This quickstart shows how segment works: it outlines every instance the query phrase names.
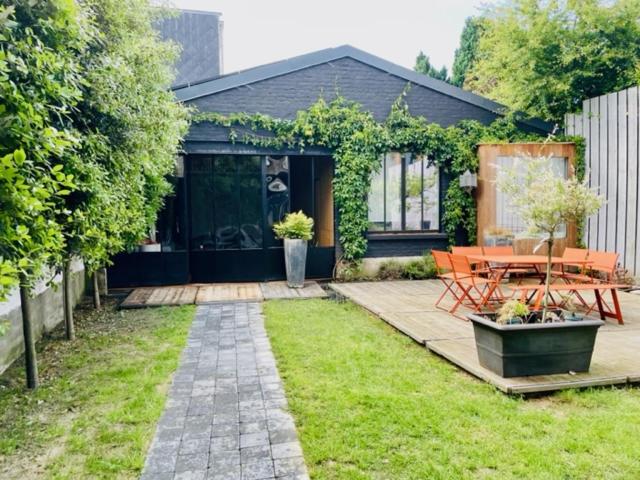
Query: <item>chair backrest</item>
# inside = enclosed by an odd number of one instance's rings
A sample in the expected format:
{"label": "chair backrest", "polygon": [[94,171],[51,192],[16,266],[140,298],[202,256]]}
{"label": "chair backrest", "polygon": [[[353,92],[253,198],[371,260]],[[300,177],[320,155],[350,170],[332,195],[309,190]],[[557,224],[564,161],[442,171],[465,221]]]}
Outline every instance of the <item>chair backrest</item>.
{"label": "chair backrest", "polygon": [[434,259],[434,260],[438,274],[444,273],[453,270],[449,256],[449,252],[435,250],[431,250],[431,253]]}
{"label": "chair backrest", "polygon": [[483,249],[485,255],[514,255],[514,251],[513,246],[484,246]]}
{"label": "chair backrest", "polygon": [[586,260],[589,254],[589,250],[585,249],[577,248],[566,247],[564,251],[562,256],[563,260],[574,261],[582,262]]}
{"label": "chair backrest", "polygon": [[587,266],[592,270],[597,271],[605,274],[611,280],[616,270],[619,254],[614,252],[604,252],[592,250],[588,250],[588,258],[591,262]]}
{"label": "chair backrest", "polygon": [[454,272],[454,278],[458,279],[465,278],[473,277],[474,273],[468,258],[464,255],[453,254],[449,254],[450,261],[452,266],[453,274]]}
{"label": "chair backrest", "polygon": [[454,246],[451,248],[453,255],[483,255],[483,250],[481,246]]}

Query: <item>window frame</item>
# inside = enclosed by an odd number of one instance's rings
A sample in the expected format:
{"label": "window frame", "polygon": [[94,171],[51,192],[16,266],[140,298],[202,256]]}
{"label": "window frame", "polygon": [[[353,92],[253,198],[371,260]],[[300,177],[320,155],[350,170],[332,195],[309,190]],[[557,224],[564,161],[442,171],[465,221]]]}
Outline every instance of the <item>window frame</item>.
{"label": "window frame", "polygon": [[[407,161],[417,154],[407,152],[403,153],[391,151],[382,155],[381,161],[382,165],[383,184],[382,193],[382,210],[383,214],[382,221],[383,229],[379,230],[375,230],[367,229],[367,236],[404,235],[414,235],[437,234],[441,233],[442,202],[441,199],[441,169],[433,162],[427,163],[427,168],[433,166],[436,168],[438,178],[436,183],[438,192],[437,197],[437,228],[425,229],[406,229],[406,209],[407,165]],[[387,156],[394,153],[399,153],[401,157],[400,188],[400,217],[401,229],[386,229],[387,219],[387,175],[386,162]],[[421,180],[420,224],[423,225],[425,208],[424,187],[424,164],[420,170]],[[367,207],[369,204],[369,196],[367,196]]]}

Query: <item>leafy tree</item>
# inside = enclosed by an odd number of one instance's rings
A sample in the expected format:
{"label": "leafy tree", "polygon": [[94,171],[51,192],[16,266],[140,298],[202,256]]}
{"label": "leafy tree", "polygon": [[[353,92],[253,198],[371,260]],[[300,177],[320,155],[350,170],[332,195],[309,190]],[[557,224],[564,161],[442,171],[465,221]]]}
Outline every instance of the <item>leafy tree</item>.
{"label": "leafy tree", "polygon": [[467,72],[472,66],[476,60],[479,40],[484,29],[483,24],[484,19],[481,17],[470,17],[466,19],[461,35],[459,48],[456,49],[453,62],[451,83],[459,87],[463,87],[466,78]]}
{"label": "leafy tree", "polygon": [[514,109],[549,120],[560,121],[565,113],[579,110],[583,99],[622,89],[637,81],[635,70],[640,59],[640,0],[603,1],[599,0],[511,0],[507,3],[490,8],[485,15],[485,31],[480,40],[477,59],[467,76],[466,85],[476,92],[485,95]]}
{"label": "leafy tree", "polygon": [[437,79],[448,82],[449,81],[447,68],[443,65],[439,70],[432,65],[431,64],[428,56],[424,54],[421,50],[416,59],[416,63],[414,69],[417,72],[422,73]]}
{"label": "leafy tree", "polygon": [[33,332],[30,293],[36,280],[41,277],[46,265],[59,262],[64,250],[63,228],[55,219],[63,214],[65,198],[75,187],[73,176],[64,163],[65,156],[79,145],[79,140],[70,122],[70,113],[81,97],[82,75],[76,57],[86,47],[87,25],[74,1],[0,1],[0,299],[4,298],[11,287],[20,284],[27,379],[27,385],[33,389],[39,384]]}
{"label": "leafy tree", "polygon": [[[171,189],[166,177],[172,173],[180,142],[187,128],[187,111],[169,90],[174,74],[172,65],[177,53],[174,45],[161,41],[153,25],[154,18],[163,12],[151,8],[146,0],[88,0],[83,4],[96,29],[86,53],[80,60],[86,72],[87,81],[83,89],[83,97],[75,110],[74,121],[82,135],[82,142],[77,154],[67,157],[68,165],[74,172],[78,188],[67,200],[67,210],[71,212],[63,227],[66,239],[65,286],[69,285],[69,261],[72,255],[81,256],[88,272],[93,273],[108,263],[111,256],[136,244],[148,234],[164,197]],[[67,337],[73,337],[72,313],[67,303]],[[97,282],[94,274],[94,301],[99,308]]]}

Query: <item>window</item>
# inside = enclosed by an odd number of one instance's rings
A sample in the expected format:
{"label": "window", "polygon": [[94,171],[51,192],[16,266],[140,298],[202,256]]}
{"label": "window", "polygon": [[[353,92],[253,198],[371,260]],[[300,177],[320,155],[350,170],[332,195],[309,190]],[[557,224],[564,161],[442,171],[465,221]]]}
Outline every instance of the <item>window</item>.
{"label": "window", "polygon": [[382,160],[382,167],[380,171],[372,180],[368,201],[369,207],[369,232],[398,231],[416,231],[439,230],[439,181],[438,170],[423,156],[393,152],[386,155]]}

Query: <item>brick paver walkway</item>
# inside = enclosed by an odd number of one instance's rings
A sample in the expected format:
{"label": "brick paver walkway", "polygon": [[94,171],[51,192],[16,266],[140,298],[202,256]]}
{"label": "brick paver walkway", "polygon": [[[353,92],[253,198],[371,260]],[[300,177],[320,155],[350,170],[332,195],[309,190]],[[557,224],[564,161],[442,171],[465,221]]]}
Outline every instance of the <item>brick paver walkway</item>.
{"label": "brick paver walkway", "polygon": [[214,479],[219,480],[308,479],[307,473],[292,417],[286,410],[286,398],[266,333],[260,303],[225,303],[199,306],[191,330],[187,346],[183,353],[170,390],[165,408],[149,451],[142,476],[143,480],[186,479]]}

